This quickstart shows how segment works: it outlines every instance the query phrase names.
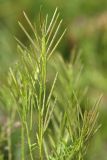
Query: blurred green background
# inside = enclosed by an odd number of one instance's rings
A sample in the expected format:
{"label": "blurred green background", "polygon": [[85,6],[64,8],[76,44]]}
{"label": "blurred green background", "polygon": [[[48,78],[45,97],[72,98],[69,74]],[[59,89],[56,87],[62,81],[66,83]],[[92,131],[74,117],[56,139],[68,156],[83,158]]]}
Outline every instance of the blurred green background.
{"label": "blurred green background", "polygon": [[42,15],[49,13],[50,18],[53,13],[56,7],[58,7],[60,11],[60,17],[64,19],[63,28],[67,27],[68,29],[67,33],[58,49],[64,57],[65,61],[69,61],[70,56],[71,56],[74,49],[78,52],[80,51],[82,56],[82,61],[84,65],[83,84],[90,87],[90,92],[89,96],[92,101],[102,92],[104,96],[100,105],[100,116],[99,123],[103,124],[99,131],[89,147],[87,159],[92,160],[107,160],[107,0],[88,0],[90,1],[84,0],[49,0],[0,0],[0,84],[5,80],[7,73],[9,65],[10,67],[14,63],[17,58],[16,43],[14,36],[18,37],[23,43],[27,43],[26,38],[20,29],[17,22],[19,20],[24,23],[24,18],[22,12],[25,11],[31,20],[31,22],[38,22],[38,17],[40,9],[40,6],[42,6]]}

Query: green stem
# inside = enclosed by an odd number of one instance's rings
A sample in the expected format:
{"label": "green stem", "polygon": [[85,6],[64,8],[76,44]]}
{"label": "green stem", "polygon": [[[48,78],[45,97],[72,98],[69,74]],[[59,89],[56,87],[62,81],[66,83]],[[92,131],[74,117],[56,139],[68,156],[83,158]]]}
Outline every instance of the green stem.
{"label": "green stem", "polygon": [[39,114],[39,148],[40,160],[43,160],[43,155],[42,157],[43,151],[43,131],[42,127],[43,129],[42,120],[41,111]]}
{"label": "green stem", "polygon": [[45,104],[46,87],[46,48],[45,37],[43,33],[42,43],[42,47],[41,58],[41,64],[39,65],[41,65],[40,69],[41,67],[41,71],[40,74],[41,72],[40,79],[40,85],[39,100],[39,148],[40,160],[43,160],[43,116]]}
{"label": "green stem", "polygon": [[28,143],[29,149],[31,160],[33,160],[33,156],[31,146],[31,140],[29,135],[29,131],[28,126],[26,121],[25,123],[26,131]]}
{"label": "green stem", "polygon": [[22,121],[21,134],[21,159],[24,160],[25,158],[25,152],[24,149],[25,151],[24,142],[24,126]]}

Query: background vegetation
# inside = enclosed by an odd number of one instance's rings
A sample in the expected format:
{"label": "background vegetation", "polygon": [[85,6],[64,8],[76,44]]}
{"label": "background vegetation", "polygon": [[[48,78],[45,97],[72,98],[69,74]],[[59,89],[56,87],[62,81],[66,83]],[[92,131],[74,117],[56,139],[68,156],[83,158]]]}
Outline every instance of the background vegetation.
{"label": "background vegetation", "polygon": [[[75,75],[78,75],[78,69],[81,63],[83,66],[81,77],[78,84],[81,89],[79,90],[84,90],[88,85],[88,94],[89,104],[93,104],[98,96],[103,92],[103,98],[100,104],[100,112],[99,125],[101,122],[102,126],[96,135],[93,139],[90,145],[85,159],[93,160],[98,159],[106,160],[107,158],[106,154],[107,146],[107,129],[106,125],[107,109],[107,70],[106,72],[107,64],[107,17],[107,1],[103,0],[92,0],[88,1],[84,0],[66,0],[68,1],[61,0],[57,0],[52,1],[48,0],[43,1],[41,0],[18,0],[20,1],[12,0],[0,0],[0,86],[6,81],[8,69],[11,66],[16,62],[17,58],[16,43],[13,36],[14,35],[20,39],[23,43],[27,45],[29,43],[25,35],[18,26],[17,21],[19,20],[26,26],[28,31],[32,33],[27,25],[22,13],[24,9],[32,22],[36,22],[37,25],[40,10],[40,6],[43,5],[42,12],[43,16],[48,13],[50,18],[53,13],[57,5],[60,11],[60,17],[64,19],[62,30],[66,27],[68,28],[67,32],[62,42],[58,48],[56,54],[61,54],[66,64],[72,63],[70,59],[74,53],[80,56],[79,60],[75,68]],[[1,132],[0,135],[1,146],[0,147],[1,152],[7,152],[7,142],[5,139],[7,135],[8,131],[8,118],[10,117],[9,112],[10,108],[0,104],[0,126],[1,130],[5,130],[5,132]],[[19,121],[16,121],[14,125],[14,130],[11,135],[13,148],[14,148],[15,144],[19,145],[18,138],[20,134],[19,130],[20,126]],[[16,149],[13,153],[18,157],[20,150]],[[9,101],[7,96],[7,106],[11,106],[11,102]],[[82,100],[82,106],[84,106],[85,100],[85,97],[83,102]],[[77,94],[81,97],[81,92]],[[53,77],[53,74],[48,77]],[[14,117],[14,111],[13,114]]]}

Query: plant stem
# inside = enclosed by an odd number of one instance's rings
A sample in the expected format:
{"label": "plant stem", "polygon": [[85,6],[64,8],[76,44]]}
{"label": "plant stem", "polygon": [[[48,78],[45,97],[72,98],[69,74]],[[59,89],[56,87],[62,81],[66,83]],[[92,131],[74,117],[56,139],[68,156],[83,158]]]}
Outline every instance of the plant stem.
{"label": "plant stem", "polygon": [[25,158],[24,143],[24,125],[22,121],[21,134],[21,159],[24,160]]}
{"label": "plant stem", "polygon": [[25,125],[27,136],[28,143],[29,149],[31,160],[33,160],[33,157],[31,147],[31,142],[29,134],[28,126],[26,121],[25,120]]}
{"label": "plant stem", "polygon": [[43,115],[45,106],[45,102],[46,88],[46,45],[45,40],[45,36],[43,33],[42,42],[42,48],[40,66],[41,64],[40,69],[41,67],[40,81],[40,85],[39,100],[39,148],[40,160],[43,160]]}

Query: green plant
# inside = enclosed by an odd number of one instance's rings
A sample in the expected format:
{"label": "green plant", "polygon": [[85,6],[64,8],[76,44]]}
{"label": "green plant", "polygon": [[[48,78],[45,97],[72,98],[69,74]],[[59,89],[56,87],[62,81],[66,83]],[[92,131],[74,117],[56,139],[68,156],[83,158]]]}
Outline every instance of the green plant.
{"label": "green plant", "polygon": [[[86,153],[88,144],[90,139],[98,129],[100,126],[96,127],[96,123],[98,116],[98,104],[101,98],[98,101],[93,108],[88,111],[82,110],[80,104],[80,100],[78,97],[78,88],[75,83],[78,78],[74,76],[74,68],[72,63],[66,65],[61,57],[57,56],[57,60],[53,63],[50,59],[53,53],[64,35],[66,31],[65,29],[55,43],[60,27],[62,23],[62,20],[58,22],[59,14],[56,8],[50,23],[48,26],[48,14],[43,21],[40,13],[40,35],[36,30],[34,26],[33,26],[25,13],[24,12],[24,16],[28,23],[34,34],[34,38],[32,38],[23,25],[19,22],[21,28],[29,40],[31,45],[28,48],[17,39],[18,45],[19,60],[9,71],[7,87],[12,97],[14,104],[16,104],[17,112],[19,114],[21,125],[21,155],[20,159],[25,160],[25,159],[50,160],[83,160]],[[54,82],[49,81],[49,77],[51,73],[55,74]],[[49,68],[51,72],[48,73]]]}

